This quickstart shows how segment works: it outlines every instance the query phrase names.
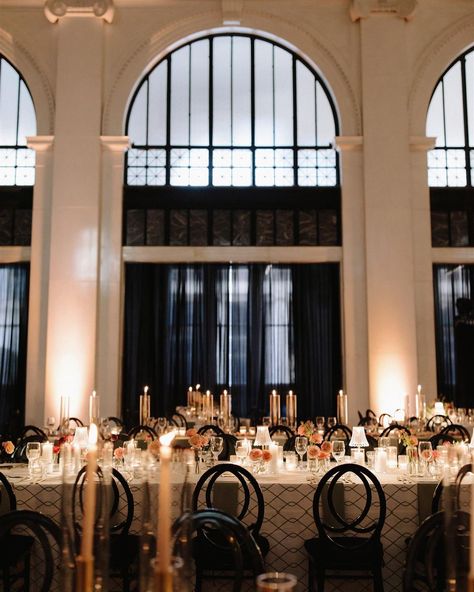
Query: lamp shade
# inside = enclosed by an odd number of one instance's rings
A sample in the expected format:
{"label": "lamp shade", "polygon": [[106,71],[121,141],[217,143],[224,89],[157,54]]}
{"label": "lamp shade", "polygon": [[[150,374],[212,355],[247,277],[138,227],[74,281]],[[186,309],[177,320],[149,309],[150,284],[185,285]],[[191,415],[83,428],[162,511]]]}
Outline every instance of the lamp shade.
{"label": "lamp shade", "polygon": [[352,428],[352,436],[349,445],[351,447],[368,447],[369,445],[366,437],[365,428],[362,426],[356,426]]}
{"label": "lamp shade", "polygon": [[257,430],[256,435],[254,442],[254,446],[269,446],[272,442],[269,432],[268,426],[257,426]]}

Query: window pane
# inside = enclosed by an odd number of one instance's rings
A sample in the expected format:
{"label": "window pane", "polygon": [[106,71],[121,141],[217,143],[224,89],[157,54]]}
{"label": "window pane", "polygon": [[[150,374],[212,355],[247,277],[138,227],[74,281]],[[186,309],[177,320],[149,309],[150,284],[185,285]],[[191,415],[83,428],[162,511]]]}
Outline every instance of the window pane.
{"label": "window pane", "polygon": [[322,146],[329,145],[334,141],[335,133],[334,119],[330,105],[326,94],[319,83],[316,83],[316,90],[317,112],[317,145]]}
{"label": "window pane", "polygon": [[297,62],[296,66],[297,84],[297,143],[301,146],[313,146],[316,144],[315,93],[315,84],[314,75],[302,63]]}
{"label": "window pane", "polygon": [[166,145],[167,109],[166,105],[167,91],[167,73],[168,63],[165,59],[158,67],[154,69],[149,78],[149,91],[148,140],[149,145]]}
{"label": "window pane", "polygon": [[222,145],[231,145],[232,140],[231,133],[231,49],[230,38],[219,37],[214,40],[213,49],[213,124],[213,144],[217,146]]}
{"label": "window pane", "polygon": [[186,46],[172,53],[171,61],[171,144],[180,145],[189,145],[189,78],[190,56],[190,47]]}
{"label": "window pane", "polygon": [[445,146],[444,123],[443,103],[442,84],[439,83],[434,93],[429,107],[427,119],[427,137],[436,137],[436,146]]}
{"label": "window pane", "polygon": [[198,145],[205,146],[209,145],[209,40],[196,41],[191,46],[191,94],[190,98],[191,112],[191,145]]}
{"label": "window pane", "polygon": [[232,145],[237,146],[249,146],[251,143],[251,44],[250,39],[237,36],[233,38],[232,68],[233,84],[232,83],[233,91]]}
{"label": "window pane", "polygon": [[268,145],[274,145],[274,121],[273,98],[273,46],[269,43],[256,40],[255,43],[255,135],[255,143],[257,146]]}
{"label": "window pane", "polygon": [[36,117],[33,102],[30,94],[24,82],[21,80],[20,85],[19,125],[18,134],[18,145],[26,145],[26,137],[36,135]]}
{"label": "window pane", "polygon": [[288,146],[293,144],[293,100],[292,73],[292,57],[290,53],[280,48],[276,47],[274,49],[275,62],[274,66],[275,86],[275,146],[284,145]]}
{"label": "window pane", "polygon": [[468,120],[469,142],[469,146],[474,147],[474,53],[471,52],[470,54],[466,56],[466,79],[467,101]]}
{"label": "window pane", "polygon": [[20,78],[18,74],[12,66],[5,60],[1,60],[0,81],[0,145],[17,145],[17,124],[18,102],[18,95]]}
{"label": "window pane", "polygon": [[147,109],[147,94],[148,82],[146,81],[141,87],[134,100],[130,115],[128,126],[128,134],[132,143],[138,145],[147,145],[148,142],[147,137],[146,121]]}
{"label": "window pane", "polygon": [[464,134],[463,111],[461,72],[461,66],[458,61],[446,74],[443,80],[446,127],[446,142],[447,146],[460,146],[464,145]]}

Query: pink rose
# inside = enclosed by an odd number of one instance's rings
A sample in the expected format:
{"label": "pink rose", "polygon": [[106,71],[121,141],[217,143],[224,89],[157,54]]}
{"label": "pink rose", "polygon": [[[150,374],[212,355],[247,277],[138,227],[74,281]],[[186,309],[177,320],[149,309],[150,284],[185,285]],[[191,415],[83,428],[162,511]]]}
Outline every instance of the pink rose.
{"label": "pink rose", "polygon": [[322,451],[327,453],[331,453],[332,451],[333,445],[332,447],[332,442],[328,441],[324,441],[321,445],[321,449]]}
{"label": "pink rose", "polygon": [[320,454],[320,450],[318,446],[312,445],[313,446],[308,446],[307,451],[307,453],[308,459],[315,460],[319,458]]}
{"label": "pink rose", "polygon": [[262,458],[264,462],[268,462],[270,461],[272,457],[272,453],[268,450],[263,450],[262,453]]}
{"label": "pink rose", "polygon": [[305,434],[305,427],[302,423],[300,426],[298,426],[297,432],[299,436],[304,436]]}
{"label": "pink rose", "polygon": [[148,446],[148,450],[153,456],[157,457],[159,456],[160,448],[160,444],[159,440],[154,440],[150,442]]}
{"label": "pink rose", "polygon": [[113,454],[115,459],[119,460],[123,459],[124,455],[124,449],[123,447],[119,447],[115,449]]}
{"label": "pink rose", "polygon": [[3,442],[2,445],[6,453],[6,454],[11,455],[14,451],[15,447],[12,441],[5,441],[7,442]]}
{"label": "pink rose", "polygon": [[442,445],[448,448],[452,446],[452,443],[448,441],[444,441]]}
{"label": "pink rose", "polygon": [[330,458],[330,453],[328,452],[321,451],[320,454],[319,458],[322,460],[324,460]]}
{"label": "pink rose", "polygon": [[189,428],[186,432],[186,436],[190,438],[191,437],[196,435],[197,434],[197,430],[194,428]]}
{"label": "pink rose", "polygon": [[423,450],[421,453],[423,460],[427,461],[430,459],[432,452],[429,450]]}
{"label": "pink rose", "polygon": [[432,453],[434,461],[435,460],[437,460],[439,458],[440,454],[440,452],[436,450],[435,449]]}
{"label": "pink rose", "polygon": [[313,433],[312,435],[311,433],[310,439],[309,437],[311,443],[316,444],[317,444],[321,443],[323,439],[321,434],[317,433]]}
{"label": "pink rose", "polygon": [[249,457],[251,461],[258,461],[262,459],[263,454],[261,449],[255,448],[251,450],[249,454]]}

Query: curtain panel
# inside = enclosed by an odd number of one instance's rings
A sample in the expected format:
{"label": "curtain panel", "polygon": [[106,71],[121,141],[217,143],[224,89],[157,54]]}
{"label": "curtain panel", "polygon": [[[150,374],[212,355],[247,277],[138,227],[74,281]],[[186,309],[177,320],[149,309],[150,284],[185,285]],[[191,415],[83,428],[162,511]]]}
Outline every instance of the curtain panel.
{"label": "curtain panel", "polygon": [[0,434],[6,436],[14,436],[24,422],[26,375],[27,330],[28,320],[29,268],[29,264],[5,264],[0,266]]}
{"label": "curtain panel", "polygon": [[152,394],[152,413],[155,417],[170,414],[175,407],[186,403],[186,391],[190,385],[201,384],[201,389],[210,389],[216,396],[225,388],[230,389],[233,399],[233,410],[240,415],[256,419],[268,413],[268,392],[275,387],[283,395],[290,387],[298,393],[299,416],[334,415],[336,394],[342,383],[339,271],[338,264],[271,265],[263,264],[238,265],[222,264],[126,264],[124,359],[123,363],[123,416],[136,422],[138,418],[138,395],[147,384]]}

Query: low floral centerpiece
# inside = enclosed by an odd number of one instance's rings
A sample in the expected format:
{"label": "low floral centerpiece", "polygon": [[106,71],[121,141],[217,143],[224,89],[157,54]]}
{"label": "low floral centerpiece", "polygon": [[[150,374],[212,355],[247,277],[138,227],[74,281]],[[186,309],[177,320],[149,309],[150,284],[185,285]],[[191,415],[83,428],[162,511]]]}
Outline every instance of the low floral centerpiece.
{"label": "low floral centerpiece", "polygon": [[204,449],[208,449],[207,448],[209,444],[209,439],[207,436],[199,434],[196,429],[191,428],[186,431],[186,435],[190,446],[194,451],[195,459],[195,472],[198,473],[200,472],[200,460],[202,456]]}

